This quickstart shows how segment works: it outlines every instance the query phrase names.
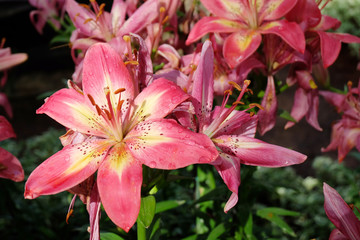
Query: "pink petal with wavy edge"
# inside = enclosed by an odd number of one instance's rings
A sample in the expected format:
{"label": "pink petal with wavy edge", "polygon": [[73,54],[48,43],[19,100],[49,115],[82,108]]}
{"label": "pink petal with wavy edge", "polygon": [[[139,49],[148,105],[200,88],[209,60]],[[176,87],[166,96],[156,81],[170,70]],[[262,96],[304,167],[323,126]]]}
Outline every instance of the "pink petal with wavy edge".
{"label": "pink petal with wavy edge", "polygon": [[233,192],[233,193],[229,199],[225,206],[224,211],[227,212],[233,207],[235,206],[238,200],[238,189],[240,185],[241,180],[240,177],[240,160],[236,157],[223,153],[220,152],[218,158],[216,162],[220,161],[220,164],[214,166],[222,178],[229,189],[229,190]]}
{"label": "pink petal with wavy edge", "polygon": [[132,124],[126,129],[130,129],[134,126],[140,121],[153,119],[162,118],[166,116],[177,106],[184,101],[189,98],[189,95],[187,94],[176,85],[172,82],[164,78],[160,78],[155,80],[138,95],[134,101],[135,109],[131,119],[129,120],[129,124]]}
{"label": "pink petal with wavy edge", "polygon": [[28,57],[28,55],[24,53],[18,53],[9,55],[5,56],[2,56],[0,59],[0,71],[3,71],[20,64],[26,61]]}
{"label": "pink petal with wavy edge", "polygon": [[304,155],[295,151],[282,147],[275,145],[269,144],[257,139],[246,137],[231,135],[224,135],[213,139],[214,143],[227,154],[233,155],[237,156],[240,160],[242,164],[257,166],[270,167],[279,167],[288,166],[301,163],[305,161],[307,157]]}
{"label": "pink petal with wavy edge", "polygon": [[192,164],[203,163],[210,163],[217,158],[218,152],[210,139],[205,134],[195,133],[179,125],[176,121],[168,119],[159,119],[157,120],[147,121],[140,123],[130,132],[129,132],[124,140],[133,156],[144,164],[152,168],[169,169],[175,169],[185,167]]}
{"label": "pink petal with wavy edge", "polygon": [[127,146],[123,144],[116,144],[111,150],[108,156],[99,168],[97,180],[100,197],[105,210],[110,219],[118,226],[127,232],[128,232],[135,222],[137,218],[140,208],[142,177],[142,166],[137,160],[132,157]]}
{"label": "pink petal with wavy edge", "polygon": [[299,25],[293,22],[289,22],[286,20],[280,20],[278,21],[274,21],[267,23],[262,24],[259,28],[258,31],[263,34],[274,34],[278,36],[284,41],[297,51],[301,53],[305,53],[305,37],[303,32]]}
{"label": "pink petal with wavy edge", "polygon": [[339,113],[344,106],[344,102],[346,98],[346,96],[345,94],[341,94],[328,91],[319,91],[319,93],[325,100],[336,108]]}
{"label": "pink petal with wavy edge", "polygon": [[[307,99],[307,94],[305,90],[301,88],[297,88],[297,89],[294,96],[294,103],[290,114],[296,121],[300,121],[306,114],[308,111],[310,107],[309,103]],[[291,121],[288,121],[285,126],[284,128],[287,129],[295,125],[295,123]]]}
{"label": "pink petal with wavy edge", "polygon": [[202,17],[194,26],[191,30],[186,41],[186,45],[188,45],[198,40],[202,37],[208,33],[229,33],[236,32],[243,29],[247,29],[248,28],[245,24],[238,21],[230,20],[218,17]]}
{"label": "pink petal with wavy edge", "polygon": [[19,182],[24,180],[24,171],[20,162],[17,158],[3,148],[0,148],[0,178],[4,178],[9,179],[16,182]]}
{"label": "pink petal with wavy edge", "polygon": [[325,183],[323,184],[324,200],[324,207],[326,214],[330,220],[336,227],[343,234],[349,239],[353,240],[357,240],[360,235],[360,222],[359,220],[348,205],[342,198],[337,191]]}
{"label": "pink petal with wavy edge", "polygon": [[[230,114],[218,128],[217,132],[212,136],[216,138],[217,136],[226,135],[240,135],[248,137],[255,137],[256,129],[258,121],[258,117],[259,116],[255,115],[251,117],[249,113],[242,111],[233,110]],[[216,106],[213,112],[213,116],[217,116],[218,112],[220,109],[220,107]]]}
{"label": "pink petal with wavy edge", "polygon": [[329,237],[329,240],[349,240],[345,235],[340,232],[340,230],[336,229],[334,229],[331,233]]}
{"label": "pink petal with wavy edge", "polygon": [[114,111],[116,111],[116,107],[119,101],[119,96],[114,94],[115,91],[121,88],[125,88],[125,91],[120,93],[121,95],[121,99],[127,102],[134,98],[134,83],[127,69],[120,56],[109,44],[103,43],[98,43],[90,47],[85,56],[83,67],[83,76],[82,83],[85,96],[88,94],[92,96],[96,104],[100,107],[107,106],[104,108],[109,109],[104,88],[109,88],[110,92],[110,97]]}
{"label": "pink petal with wavy edge", "polygon": [[5,117],[0,115],[0,141],[2,141],[9,138],[15,138],[16,136],[15,132],[14,132],[12,127],[10,123],[9,123]]}
{"label": "pink petal with wavy edge", "polygon": [[[80,32],[86,36],[91,37],[96,37],[102,39],[102,34],[96,22],[95,23],[96,17],[95,13],[88,9],[80,5],[76,1],[72,0],[66,0],[64,7],[66,12],[68,13],[71,20],[74,25]],[[91,21],[87,21],[88,19],[92,19]]]}
{"label": "pink petal with wavy edge", "polygon": [[297,3],[293,9],[286,15],[286,19],[298,23],[302,28],[304,30],[315,26],[318,25],[321,20],[322,16],[321,12],[316,2],[312,0],[300,0],[302,1],[297,1]]}
{"label": "pink petal with wavy edge", "polygon": [[115,32],[118,30],[116,29],[120,29],[123,24],[125,20],[127,7],[127,3],[126,3],[122,0],[114,0],[112,4],[111,12],[111,25],[114,32]]}
{"label": "pink petal with wavy edge", "polygon": [[258,15],[259,22],[266,21],[276,20],[282,17],[288,13],[296,4],[298,0],[256,0],[256,4],[258,7]]}
{"label": "pink petal with wavy edge", "polygon": [[163,44],[159,46],[157,50],[157,53],[168,61],[168,62],[169,63],[165,64],[164,68],[169,68],[174,69],[179,68],[180,62],[181,57],[174,47],[168,44]]}
{"label": "pink petal with wavy edge", "polygon": [[9,101],[5,93],[1,93],[0,91],[0,106],[2,106],[3,107],[5,111],[8,116],[8,117],[12,118],[13,116],[13,114],[11,106]]}
{"label": "pink petal with wavy edge", "polygon": [[319,31],[317,33],[320,38],[321,56],[323,61],[323,65],[325,69],[326,68],[333,64],[337,58],[340,52],[341,48],[341,41],[335,38],[330,34],[325,32]]}
{"label": "pink petal with wavy edge", "polygon": [[322,131],[322,129],[319,124],[318,119],[318,114],[319,102],[318,91],[317,89],[315,90],[311,90],[311,91],[307,93],[307,98],[310,106],[309,110],[306,115],[306,119],[309,124],[317,130],[320,131]]}
{"label": "pink petal with wavy edge", "polygon": [[201,0],[201,2],[210,12],[216,16],[229,19],[235,20],[242,19],[246,19],[246,17],[249,13],[249,8],[248,10],[247,4],[245,4],[243,0],[239,1],[240,0]]}
{"label": "pink petal with wavy edge", "polygon": [[133,33],[137,33],[153,22],[153,21],[159,17],[159,11],[160,7],[158,3],[158,0],[148,0],[139,7],[125,22],[120,29],[117,34],[118,37],[121,37],[126,34]]}
{"label": "pink petal with wavy edge", "polygon": [[268,76],[266,91],[262,100],[261,105],[264,109],[260,109],[257,115],[259,120],[258,129],[260,134],[263,135],[274,127],[276,122],[276,116],[278,103],[277,101],[275,85],[274,80],[272,75]]}
{"label": "pink petal with wavy edge", "polygon": [[25,191],[24,196],[28,199],[33,199],[41,195],[46,195],[55,194],[64,191],[73,187],[80,183],[90,176],[95,172],[107,153],[108,149],[112,146],[109,141],[92,139],[89,139],[81,144],[73,144],[65,146],[62,150],[56,153],[39,165],[30,175],[25,185]]}
{"label": "pink petal with wavy edge", "polygon": [[46,114],[61,124],[75,131],[83,133],[102,137],[106,137],[112,134],[108,132],[108,125],[105,121],[104,118],[98,115],[95,108],[91,105],[89,100],[86,100],[85,96],[73,89],[61,89],[48,98],[44,104],[35,112],[39,114],[45,113]]}
{"label": "pink petal with wavy edge", "polygon": [[223,51],[224,57],[229,66],[233,68],[237,66],[252,55],[257,49],[260,45],[261,41],[261,36],[259,32],[255,31],[240,31],[230,35],[225,41],[223,47]]}
{"label": "pink petal with wavy edge", "polygon": [[46,23],[46,20],[43,15],[43,11],[41,10],[34,10],[30,12],[29,17],[30,15],[30,20],[34,26],[38,33],[42,35],[43,33],[43,29]]}
{"label": "pink petal with wavy edge", "polygon": [[94,185],[91,191],[90,198],[90,202],[88,206],[89,219],[90,225],[90,240],[100,240],[100,233],[99,222],[100,218],[101,202],[100,196],[98,190],[97,184],[95,182]]}
{"label": "pink petal with wavy edge", "polygon": [[201,57],[195,72],[194,71],[193,77],[192,102],[195,108],[195,112],[199,119],[199,129],[202,129],[204,125],[207,125],[210,119],[210,115],[212,108],[214,97],[214,81],[213,77],[214,65],[214,54],[211,41],[205,41],[202,47]]}

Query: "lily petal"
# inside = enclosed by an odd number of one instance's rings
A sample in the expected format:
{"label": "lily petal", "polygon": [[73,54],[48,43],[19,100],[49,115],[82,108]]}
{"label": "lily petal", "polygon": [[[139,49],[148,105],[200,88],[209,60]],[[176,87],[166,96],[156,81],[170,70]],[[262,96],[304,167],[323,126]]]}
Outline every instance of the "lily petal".
{"label": "lily petal", "polygon": [[75,131],[80,132],[85,134],[89,134],[102,137],[106,137],[107,135],[106,123],[103,118],[98,115],[94,107],[90,105],[90,101],[86,101],[85,96],[73,89],[61,89],[48,98],[44,104],[35,112],[39,114],[45,113],[46,114],[61,124]]}
{"label": "lily petal", "polygon": [[249,10],[243,2],[244,1],[234,0],[201,0],[201,3],[213,14],[220,17],[235,20],[245,18],[244,15],[247,14],[248,10]]}
{"label": "lily petal", "polygon": [[[240,135],[253,138],[255,137],[256,129],[258,121],[258,117],[259,116],[255,115],[251,117],[247,112],[241,111],[233,110],[230,114],[218,128],[217,132],[212,136],[216,138],[217,136],[226,135]],[[213,112],[213,116],[217,116],[218,112],[220,109],[220,107],[216,106]]]}
{"label": "lily petal", "polygon": [[168,119],[160,119],[158,120],[146,121],[138,124],[131,132],[129,132],[124,140],[129,148],[134,158],[138,159],[144,164],[152,168],[167,169],[175,169],[185,167],[192,164],[203,163],[209,163],[216,159],[218,155],[218,152],[210,139],[205,134],[195,133],[179,125],[176,121]]}
{"label": "lily petal", "polygon": [[27,60],[28,56],[27,54],[23,53],[18,53],[9,55],[5,56],[2,56],[0,59],[0,71],[3,71],[8,69],[14,66],[22,63]]}
{"label": "lily petal", "polygon": [[323,62],[324,68],[326,68],[333,64],[337,58],[340,52],[341,48],[341,41],[335,38],[330,34],[325,32],[319,31],[317,33],[320,38],[321,46],[321,55]]}
{"label": "lily petal", "polygon": [[230,210],[233,206],[235,206],[238,200],[238,189],[240,185],[241,180],[240,175],[240,161],[237,157],[224,153],[220,152],[218,158],[216,162],[220,160],[221,163],[217,165],[214,165],[220,175],[229,189],[229,190],[233,192],[233,193],[226,204],[224,210],[226,212]]}
{"label": "lily petal", "polygon": [[24,180],[24,171],[19,160],[9,152],[2,148],[0,148],[0,178],[4,178],[12,180],[16,182],[19,182]]}
{"label": "lily petal", "polygon": [[259,18],[258,16],[259,22],[276,20],[282,17],[288,13],[296,4],[298,0],[257,0],[256,3],[258,10]]}
{"label": "lily petal", "polygon": [[330,220],[342,234],[344,234],[348,239],[355,240],[360,236],[360,222],[352,210],[348,205],[342,198],[338,192],[334,189],[325,183],[324,183],[323,187],[324,197],[324,207],[326,214]]}
{"label": "lily petal", "polygon": [[305,53],[305,37],[303,32],[299,25],[293,22],[289,22],[286,20],[281,20],[277,21],[274,21],[262,24],[259,28],[259,32],[263,34],[274,34],[280,37],[288,44],[293,48],[301,53]]}
{"label": "lily petal", "polygon": [[[103,38],[100,36],[102,36],[101,32],[95,21],[96,17],[94,13],[73,0],[66,0],[64,7],[75,27],[80,30],[81,33],[87,36],[98,37]],[[93,19],[90,22],[89,19]]]}
{"label": "lily petal", "polygon": [[[134,113],[132,115],[132,119],[130,120],[131,126],[133,126],[140,121],[153,119],[162,118],[166,116],[177,106],[188,98],[190,97],[174,83],[164,78],[160,78],[155,80],[147,87],[136,97],[134,101],[135,107]],[[133,127],[128,128],[130,129]]]}
{"label": "lily petal", "polygon": [[33,199],[41,195],[46,195],[55,194],[64,191],[73,187],[80,183],[90,176],[95,172],[102,161],[111,145],[109,141],[92,139],[94,140],[87,139],[89,140],[79,144],[71,144],[66,146],[61,150],[50,157],[37,167],[30,175],[25,185],[25,191],[24,196],[28,199]]}
{"label": "lily petal", "polygon": [[200,129],[202,129],[202,125],[207,124],[210,119],[210,115],[212,108],[214,97],[213,98],[214,88],[213,72],[214,70],[214,54],[211,41],[205,41],[202,48],[200,60],[196,70],[193,76],[193,80],[192,101],[194,105],[196,115],[199,117]]}
{"label": "lily petal", "polygon": [[275,145],[269,144],[257,139],[247,137],[231,135],[224,135],[213,139],[215,145],[219,147],[226,153],[237,156],[240,160],[242,164],[257,166],[270,167],[280,167],[292,165],[301,163],[305,161],[307,157],[304,155],[295,151],[282,147]]}
{"label": "lily petal", "polygon": [[329,240],[349,240],[344,234],[343,235],[339,229],[334,229],[331,233],[329,237]]}
{"label": "lily petal", "polygon": [[142,177],[142,167],[140,163],[132,157],[127,146],[123,144],[116,144],[111,150],[105,160],[101,165],[98,172],[97,182],[101,200],[105,210],[110,219],[118,226],[127,232],[128,232],[135,222],[137,218],[140,208]]}
{"label": "lily petal", "polygon": [[202,17],[194,26],[191,30],[191,31],[186,41],[186,45],[188,45],[198,40],[202,37],[208,33],[212,32],[219,33],[230,33],[238,31],[242,29],[246,29],[248,27],[243,23],[238,21],[226,19],[218,17]]}
{"label": "lily petal", "polygon": [[223,53],[226,60],[230,67],[234,68],[252,55],[257,49],[260,45],[262,39],[260,33],[256,31],[239,31],[232,34],[225,40],[223,48]]}
{"label": "lily petal", "polygon": [[137,9],[125,22],[122,26],[117,35],[121,37],[125,34],[133,33],[137,33],[153,22],[159,15],[159,11],[160,7],[158,1],[159,0],[148,0]]}
{"label": "lily petal", "polygon": [[104,88],[109,87],[112,104],[114,108],[118,105],[119,98],[115,96],[114,92],[119,89],[123,88],[125,91],[121,93],[121,99],[127,101],[134,98],[134,84],[131,77],[120,56],[109,44],[103,43],[98,43],[89,48],[84,59],[83,70],[83,78],[82,80],[84,95],[91,95],[95,103],[100,107],[108,106],[104,108],[109,109]]}
{"label": "lily petal", "polygon": [[11,125],[4,116],[0,116],[0,141],[2,141],[9,138],[15,138],[16,136]]}

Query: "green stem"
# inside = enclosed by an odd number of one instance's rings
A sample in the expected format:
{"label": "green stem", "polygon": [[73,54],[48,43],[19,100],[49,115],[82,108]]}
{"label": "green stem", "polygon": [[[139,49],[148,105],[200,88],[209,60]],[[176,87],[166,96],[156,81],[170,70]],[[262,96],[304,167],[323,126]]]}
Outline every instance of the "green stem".
{"label": "green stem", "polygon": [[137,220],[137,239],[140,240],[146,240],[146,230],[144,225],[140,222],[139,217]]}

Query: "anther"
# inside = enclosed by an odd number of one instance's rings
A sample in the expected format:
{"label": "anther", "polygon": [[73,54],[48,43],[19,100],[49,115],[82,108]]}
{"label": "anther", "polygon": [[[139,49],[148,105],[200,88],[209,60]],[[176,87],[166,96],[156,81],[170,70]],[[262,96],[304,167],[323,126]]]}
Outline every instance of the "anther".
{"label": "anther", "polygon": [[248,92],[252,95],[253,95],[253,91],[250,89],[246,89],[246,92]]}
{"label": "anther", "polygon": [[107,109],[104,109],[105,112],[109,120],[111,121],[112,117],[110,113]]}
{"label": "anther", "polygon": [[168,14],[163,20],[161,23],[163,25],[168,21],[169,17]]}
{"label": "anther", "polygon": [[262,110],[264,110],[264,109],[260,104],[256,103],[250,103],[249,106],[249,108],[257,107]]}
{"label": "anther", "polygon": [[66,223],[69,224],[68,220],[69,220],[70,217],[73,213],[73,209],[70,209],[66,216]]}
{"label": "anther", "polygon": [[129,64],[134,65],[139,65],[139,62],[134,60],[130,61],[125,61],[124,64],[127,65]]}
{"label": "anther", "polygon": [[242,91],[242,89],[236,82],[230,81],[228,83],[238,90],[241,91]]}
{"label": "anther", "polygon": [[117,112],[119,112],[120,111],[122,106],[124,102],[124,100],[120,100],[118,103],[117,108]]}
{"label": "anther", "polygon": [[244,85],[245,85],[249,86],[251,82],[251,81],[247,79],[248,80],[244,80]]}
{"label": "anther", "polygon": [[97,105],[95,105],[98,115],[99,115],[100,117],[102,112],[99,106]]}
{"label": "anther", "polygon": [[117,94],[125,91],[125,88],[120,88],[116,90],[115,89],[114,94]]}
{"label": "anther", "polygon": [[91,95],[89,94],[87,94],[88,97],[92,105],[95,106],[96,105],[95,101]]}
{"label": "anther", "polygon": [[231,90],[229,89],[224,91],[224,95],[228,94],[231,95],[233,94]]}
{"label": "anther", "polygon": [[235,105],[244,105],[244,102],[240,101],[236,101],[232,103],[233,107]]}
{"label": "anther", "polygon": [[159,12],[161,13],[163,13],[167,10],[163,7],[160,7]]}
{"label": "anther", "polygon": [[90,10],[90,6],[86,4],[80,3],[79,4],[79,5],[89,10]]}
{"label": "anther", "polygon": [[125,36],[124,34],[123,39],[125,42],[130,42],[131,38],[130,40],[130,36],[126,35]]}
{"label": "anther", "polygon": [[93,19],[89,18],[85,20],[83,24],[85,24],[91,21],[93,21]]}
{"label": "anther", "polygon": [[255,112],[250,112],[249,116],[250,114],[250,117],[253,117],[255,114]]}

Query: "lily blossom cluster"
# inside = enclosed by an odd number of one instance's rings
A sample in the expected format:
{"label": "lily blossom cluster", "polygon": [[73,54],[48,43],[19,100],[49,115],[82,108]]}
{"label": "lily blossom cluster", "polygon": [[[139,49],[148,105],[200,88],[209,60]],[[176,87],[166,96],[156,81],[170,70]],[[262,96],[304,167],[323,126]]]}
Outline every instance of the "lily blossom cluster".
{"label": "lily blossom cluster", "polygon": [[[206,34],[215,35],[218,43],[222,45],[223,58],[232,69],[244,64],[245,60],[254,57],[263,61],[257,50],[261,50],[266,59],[264,67],[266,76],[271,76],[275,74],[275,70],[291,64],[288,78],[286,80],[287,85],[291,86],[297,83],[298,87],[295,97],[291,115],[295,121],[299,121],[306,116],[306,120],[317,130],[322,130],[317,121],[318,107],[318,87],[314,79],[326,84],[326,69],[335,61],[339,54],[342,42],[349,43],[360,43],[360,38],[349,34],[332,33],[327,31],[331,29],[335,30],[341,24],[337,19],[321,14],[320,1],[310,0],[284,0],[240,1],[232,0],[228,1],[208,0],[203,0],[202,3],[212,15],[199,20],[192,29],[185,43],[190,44],[198,40]],[[263,109],[258,112],[262,116],[259,120],[259,131],[261,135],[272,129],[275,124],[277,105],[274,81],[272,77],[268,77],[267,88],[261,104]],[[280,50],[274,55],[274,48],[267,46],[270,42],[266,39],[277,37],[276,49]],[[295,122],[287,122],[285,129],[293,126]]]}
{"label": "lily blossom cluster", "polygon": [[[291,116],[294,121],[289,121],[284,128],[289,128],[304,117],[316,130],[322,130],[317,120],[319,95],[318,82],[324,86],[328,84],[327,68],[338,58],[341,42],[360,42],[360,38],[351,35],[327,32],[340,26],[338,20],[321,14],[320,1],[310,0],[201,0],[202,7],[208,11],[208,17],[193,4],[190,8],[183,6],[183,2],[178,0],[148,0],[141,4],[137,1],[114,0],[109,12],[103,3],[99,5],[95,0],[91,0],[89,4],[80,4],[74,0],[66,0],[63,4],[63,9],[69,16],[75,28],[70,37],[69,44],[76,69],[66,88],[57,91],[37,110],[37,114],[46,114],[67,128],[67,133],[60,138],[63,148],[45,161],[32,172],[25,185],[25,198],[30,199],[66,191],[75,194],[68,211],[67,219],[71,216],[76,196],[86,203],[90,218],[90,229],[91,239],[99,239],[99,223],[101,204],[109,217],[116,225],[128,232],[134,224],[139,215],[143,180],[143,165],[150,168],[172,170],[195,164],[208,164],[213,165],[232,193],[224,208],[225,213],[237,204],[241,179],[240,172],[241,164],[268,167],[282,167],[303,163],[307,156],[292,150],[255,139],[256,130],[262,135],[274,127],[278,108],[276,95],[279,91],[277,76],[278,71],[289,65],[289,73],[284,87],[297,85]],[[339,147],[339,158],[343,158],[352,147],[358,144],[358,100],[352,94],[359,94],[358,89],[351,89],[345,97],[336,95],[337,103],[344,113],[342,121],[338,125],[333,141],[326,150]],[[252,95],[252,86],[263,85],[255,80],[248,80],[249,73],[262,73],[266,83],[261,101],[253,103],[247,97]],[[176,12],[185,10],[184,16],[179,18]],[[44,13],[43,19],[48,19],[49,13]],[[319,92],[326,97],[328,93]]]}
{"label": "lily blossom cluster", "polygon": [[[17,182],[23,181],[24,177],[24,172],[21,164],[19,160],[9,152],[2,148],[0,148],[0,177],[10,179]],[[21,53],[12,54],[10,47],[4,48],[5,38],[3,38],[0,45],[0,72],[4,72],[2,78],[0,81],[0,90],[2,90],[7,80],[7,71],[11,68],[27,60],[27,54]],[[16,135],[11,125],[5,116],[0,115],[0,141],[16,137]],[[5,93],[0,92],[0,106],[4,108],[5,112],[8,116],[8,117],[12,118],[13,114],[11,106],[9,101]]]}
{"label": "lily blossom cluster", "polygon": [[330,220],[336,227],[331,233],[329,240],[337,240],[341,239],[346,240],[355,240],[359,239],[360,233],[360,222],[350,206],[345,202],[337,191],[328,185],[329,184],[324,183],[323,187],[324,197],[325,198],[324,203],[324,207],[326,214]]}
{"label": "lily blossom cluster", "polygon": [[215,160],[218,154],[216,149],[211,141],[206,135],[193,132],[179,125],[176,121],[169,119],[163,119],[178,105],[190,97],[171,81],[164,79],[157,79],[139,93],[136,87],[137,81],[132,78],[120,57],[110,45],[99,43],[90,48],[84,59],[82,90],[76,88],[62,89],[47,99],[45,103],[37,112],[47,114],[71,130],[85,135],[84,141],[67,145],[60,151],[48,159],[33,171],[26,183],[25,190],[25,197],[31,199],[47,194],[54,194],[71,188],[81,183],[97,171],[97,184],[102,204],[107,214],[114,223],[126,231],[130,229],[137,219],[140,207],[142,176],[142,163],[151,168],[170,169],[175,169],[198,163],[209,163]]}
{"label": "lily blossom cluster", "polygon": [[360,94],[359,89],[360,85],[355,88],[352,87],[352,83],[350,81],[348,84],[348,94],[343,94],[326,91],[321,91],[320,94],[325,98],[327,102],[331,104],[336,108],[337,112],[341,114],[341,120],[337,121],[332,127],[331,143],[325,148],[321,150],[325,152],[335,150],[337,149],[338,153],[338,158],[339,162],[342,162],[347,154],[355,147],[360,152],[360,126],[359,122],[360,118]]}

